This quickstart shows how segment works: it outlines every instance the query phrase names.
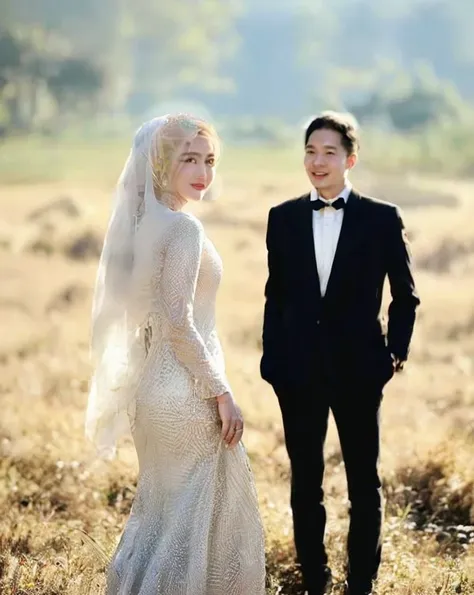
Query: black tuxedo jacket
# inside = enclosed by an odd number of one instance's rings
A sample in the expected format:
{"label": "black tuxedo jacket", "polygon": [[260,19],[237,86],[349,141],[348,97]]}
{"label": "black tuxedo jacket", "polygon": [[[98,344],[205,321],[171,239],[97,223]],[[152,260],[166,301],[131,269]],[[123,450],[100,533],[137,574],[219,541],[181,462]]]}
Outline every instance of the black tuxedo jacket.
{"label": "black tuxedo jacket", "polygon": [[[265,288],[265,306],[263,330],[263,354],[260,367],[262,378],[275,387],[289,388],[303,386],[314,386],[322,376],[343,388],[358,383],[377,390],[382,389],[394,373],[392,354],[403,361],[407,359],[418,306],[420,302],[413,278],[410,249],[400,211],[395,205],[361,195],[353,190],[347,200],[339,239],[325,296],[321,295],[314,245],[312,207],[309,193],[270,209],[267,228],[268,278]],[[392,298],[388,313],[388,331],[384,331],[380,314],[384,282],[388,275]]]}

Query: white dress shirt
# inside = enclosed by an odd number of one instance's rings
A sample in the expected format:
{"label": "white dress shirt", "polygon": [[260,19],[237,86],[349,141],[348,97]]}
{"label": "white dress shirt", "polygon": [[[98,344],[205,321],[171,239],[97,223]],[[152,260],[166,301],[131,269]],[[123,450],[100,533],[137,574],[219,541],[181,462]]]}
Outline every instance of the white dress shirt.
{"label": "white dress shirt", "polygon": [[[317,211],[313,211],[313,230],[314,242],[318,273],[320,282],[321,296],[325,295],[338,242],[344,215],[344,209],[336,209],[329,207]],[[352,189],[352,186],[348,181],[340,194],[330,201],[318,196],[318,192],[314,189],[311,191],[310,200],[314,201],[319,198],[326,203],[330,204],[339,197],[343,197],[346,203]]]}

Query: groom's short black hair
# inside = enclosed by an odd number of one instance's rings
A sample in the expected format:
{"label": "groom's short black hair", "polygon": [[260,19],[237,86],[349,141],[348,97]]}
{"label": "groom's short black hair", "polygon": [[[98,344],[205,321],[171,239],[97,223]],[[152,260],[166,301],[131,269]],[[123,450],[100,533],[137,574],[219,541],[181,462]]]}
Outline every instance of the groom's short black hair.
{"label": "groom's short black hair", "polygon": [[347,114],[330,111],[326,111],[314,118],[308,126],[305,133],[305,147],[311,135],[315,130],[326,129],[332,130],[340,134],[342,144],[349,156],[357,153],[359,148],[359,141],[357,131],[357,125],[355,119],[351,114]]}

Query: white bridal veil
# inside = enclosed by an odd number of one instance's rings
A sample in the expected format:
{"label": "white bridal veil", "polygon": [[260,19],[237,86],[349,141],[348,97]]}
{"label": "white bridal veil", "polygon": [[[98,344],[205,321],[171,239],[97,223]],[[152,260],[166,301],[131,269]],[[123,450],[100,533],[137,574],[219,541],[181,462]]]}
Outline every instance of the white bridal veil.
{"label": "white bridal veil", "polygon": [[[168,208],[160,198],[166,194],[170,169],[162,143],[171,124],[177,123],[192,135],[198,131],[197,120],[191,116],[183,115],[174,116],[166,115],[147,122],[140,127],[135,135],[132,147],[116,187],[111,215],[106,233],[98,268],[92,305],[91,353],[93,372],[86,414],[85,427],[86,435],[96,446],[101,457],[109,459],[115,457],[117,440],[133,428],[135,413],[134,394],[144,361],[143,336],[143,324],[148,314],[136,301],[134,291],[134,279],[142,258],[151,247],[150,232],[159,229],[159,220]],[[151,226],[147,225],[144,233],[138,233],[144,220],[152,222]]]}

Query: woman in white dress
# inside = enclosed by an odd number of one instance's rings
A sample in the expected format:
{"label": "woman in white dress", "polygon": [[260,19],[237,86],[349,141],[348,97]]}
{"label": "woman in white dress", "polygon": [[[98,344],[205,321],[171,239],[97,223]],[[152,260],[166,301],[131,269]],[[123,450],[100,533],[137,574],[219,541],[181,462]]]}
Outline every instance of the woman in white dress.
{"label": "woman in white dress", "polygon": [[138,455],[139,471],[137,490],[131,513],[109,567],[107,595],[263,595],[265,591],[264,535],[252,471],[242,442],[243,420],[226,378],[223,354],[215,329],[215,302],[222,271],[221,259],[197,218],[181,210],[188,201],[207,198],[214,176],[219,147],[217,135],[211,125],[189,115],[158,117],[139,128],[118,185],[115,205],[108,227],[98,271],[93,309],[92,350],[95,366],[86,416],[86,433],[105,457],[114,457],[117,440],[130,428]]}

